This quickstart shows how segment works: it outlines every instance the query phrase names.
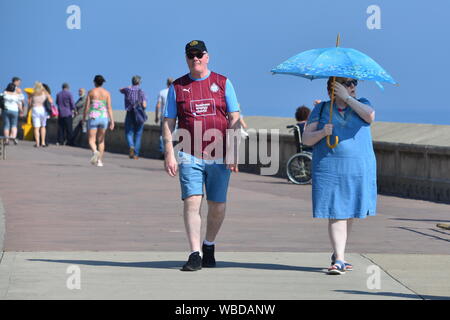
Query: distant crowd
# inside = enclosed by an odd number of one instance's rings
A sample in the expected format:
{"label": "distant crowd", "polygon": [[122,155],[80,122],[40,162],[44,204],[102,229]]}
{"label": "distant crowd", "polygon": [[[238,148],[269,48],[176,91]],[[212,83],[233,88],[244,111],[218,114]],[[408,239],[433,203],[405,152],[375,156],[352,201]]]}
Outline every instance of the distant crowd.
{"label": "distant crowd", "polygon": [[[50,87],[44,83],[36,81],[33,88],[20,89],[22,80],[18,77],[14,77],[0,96],[0,105],[2,110],[3,136],[6,144],[18,145],[18,124],[20,118],[25,117],[27,123],[23,125],[24,133],[24,139],[35,140],[34,148],[48,147],[47,130],[47,119],[56,118],[58,124],[56,145],[80,146],[87,139],[93,152],[91,163],[98,166],[102,166],[105,132],[107,128],[114,130],[114,118],[111,107],[111,94],[103,88],[104,78],[100,74],[94,77],[94,88],[89,91],[83,88],[78,88],[78,100],[74,100],[69,83],[63,83],[61,91],[57,93],[54,100]],[[130,86],[118,89],[124,96],[124,104],[126,112],[125,125],[125,133],[131,159],[139,159],[144,124],[147,119],[147,96],[140,86],[142,80],[140,76],[133,76]],[[158,94],[155,110],[154,122],[162,125],[165,103],[167,99],[168,88],[173,82],[173,78],[168,78],[166,83],[167,87],[161,90]],[[162,157],[164,148],[161,136],[159,150]]]}

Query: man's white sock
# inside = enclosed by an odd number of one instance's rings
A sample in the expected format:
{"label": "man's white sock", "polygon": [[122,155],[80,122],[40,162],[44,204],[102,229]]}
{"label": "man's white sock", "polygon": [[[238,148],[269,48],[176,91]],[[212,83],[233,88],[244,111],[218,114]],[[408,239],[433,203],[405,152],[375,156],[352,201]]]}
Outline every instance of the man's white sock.
{"label": "man's white sock", "polygon": [[212,246],[215,245],[215,242],[210,242],[205,239],[203,243],[208,246]]}

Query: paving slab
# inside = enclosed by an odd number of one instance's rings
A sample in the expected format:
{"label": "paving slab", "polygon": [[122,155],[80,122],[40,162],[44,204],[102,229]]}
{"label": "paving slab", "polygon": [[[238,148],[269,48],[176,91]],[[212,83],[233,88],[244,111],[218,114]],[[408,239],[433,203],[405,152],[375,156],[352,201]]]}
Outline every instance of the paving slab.
{"label": "paving slab", "polygon": [[428,255],[406,254],[397,255],[389,254],[367,254],[363,255],[375,264],[379,265],[392,277],[399,280],[405,286],[419,295],[424,299],[431,299],[436,300],[443,299],[450,300],[450,255]]}
{"label": "paving slab", "polygon": [[[6,252],[0,265],[0,272],[3,276],[0,282],[0,298],[5,299],[126,299],[209,300],[245,300],[249,299],[266,300],[330,299],[335,300],[358,299],[421,299],[418,295],[380,269],[380,288],[374,288],[370,279],[372,272],[369,268],[374,266],[371,261],[358,254],[352,254],[348,257],[355,266],[355,270],[340,276],[327,275],[325,271],[329,256],[321,253],[226,252],[218,254],[218,264],[216,268],[203,269],[196,272],[185,272],[179,271],[185,257],[185,252],[13,252]],[[80,289],[74,288],[74,270],[79,270]]]}

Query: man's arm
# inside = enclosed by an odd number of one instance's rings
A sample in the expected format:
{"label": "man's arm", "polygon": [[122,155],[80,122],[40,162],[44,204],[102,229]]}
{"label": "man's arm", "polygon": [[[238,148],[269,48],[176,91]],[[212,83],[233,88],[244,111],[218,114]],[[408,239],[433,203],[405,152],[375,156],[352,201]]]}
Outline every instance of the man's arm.
{"label": "man's arm", "polygon": [[176,119],[172,118],[164,118],[163,125],[163,139],[165,147],[165,169],[168,174],[173,177],[177,174],[177,169],[178,165],[176,160],[172,141],[173,139],[172,132],[174,131],[176,123]]}
{"label": "man's arm", "polygon": [[229,125],[228,123],[227,138],[227,153],[226,160],[227,166],[230,170],[234,172],[239,172],[238,168],[239,148],[241,136],[240,133],[241,124],[240,119],[240,112],[239,111],[235,112],[228,112],[228,119]]}
{"label": "man's arm", "polygon": [[73,97],[71,93],[69,92],[70,103],[70,107],[71,111],[75,111],[76,109]]}
{"label": "man's arm", "polygon": [[160,107],[161,103],[159,99],[158,100],[158,101],[155,108],[155,123],[158,123],[159,121]]}
{"label": "man's arm", "polygon": [[140,93],[141,97],[140,97],[142,102],[142,106],[145,110],[147,106],[147,98],[144,91],[142,90],[140,90]]}

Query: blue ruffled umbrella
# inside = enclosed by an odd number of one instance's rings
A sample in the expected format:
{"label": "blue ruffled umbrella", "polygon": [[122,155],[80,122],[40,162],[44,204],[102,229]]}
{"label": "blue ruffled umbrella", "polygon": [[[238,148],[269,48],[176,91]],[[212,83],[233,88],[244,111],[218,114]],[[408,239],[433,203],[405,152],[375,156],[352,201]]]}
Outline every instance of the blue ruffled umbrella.
{"label": "blue ruffled umbrella", "polygon": [[[339,47],[340,36],[338,34],[336,47],[315,49],[303,52],[292,57],[270,71],[274,74],[285,74],[303,77],[311,80],[316,79],[323,79],[333,77],[333,83],[336,77],[340,77],[351,78],[359,80],[369,80],[376,81],[380,88],[383,88],[380,82],[386,82],[396,84],[395,80],[376,62],[371,58],[365,54],[355,49]],[[330,107],[330,124],[331,122],[332,111],[334,100],[334,90],[333,88]],[[329,135],[326,142],[330,148],[336,147],[338,142],[338,137],[336,137],[336,141],[334,145],[329,144]]]}

